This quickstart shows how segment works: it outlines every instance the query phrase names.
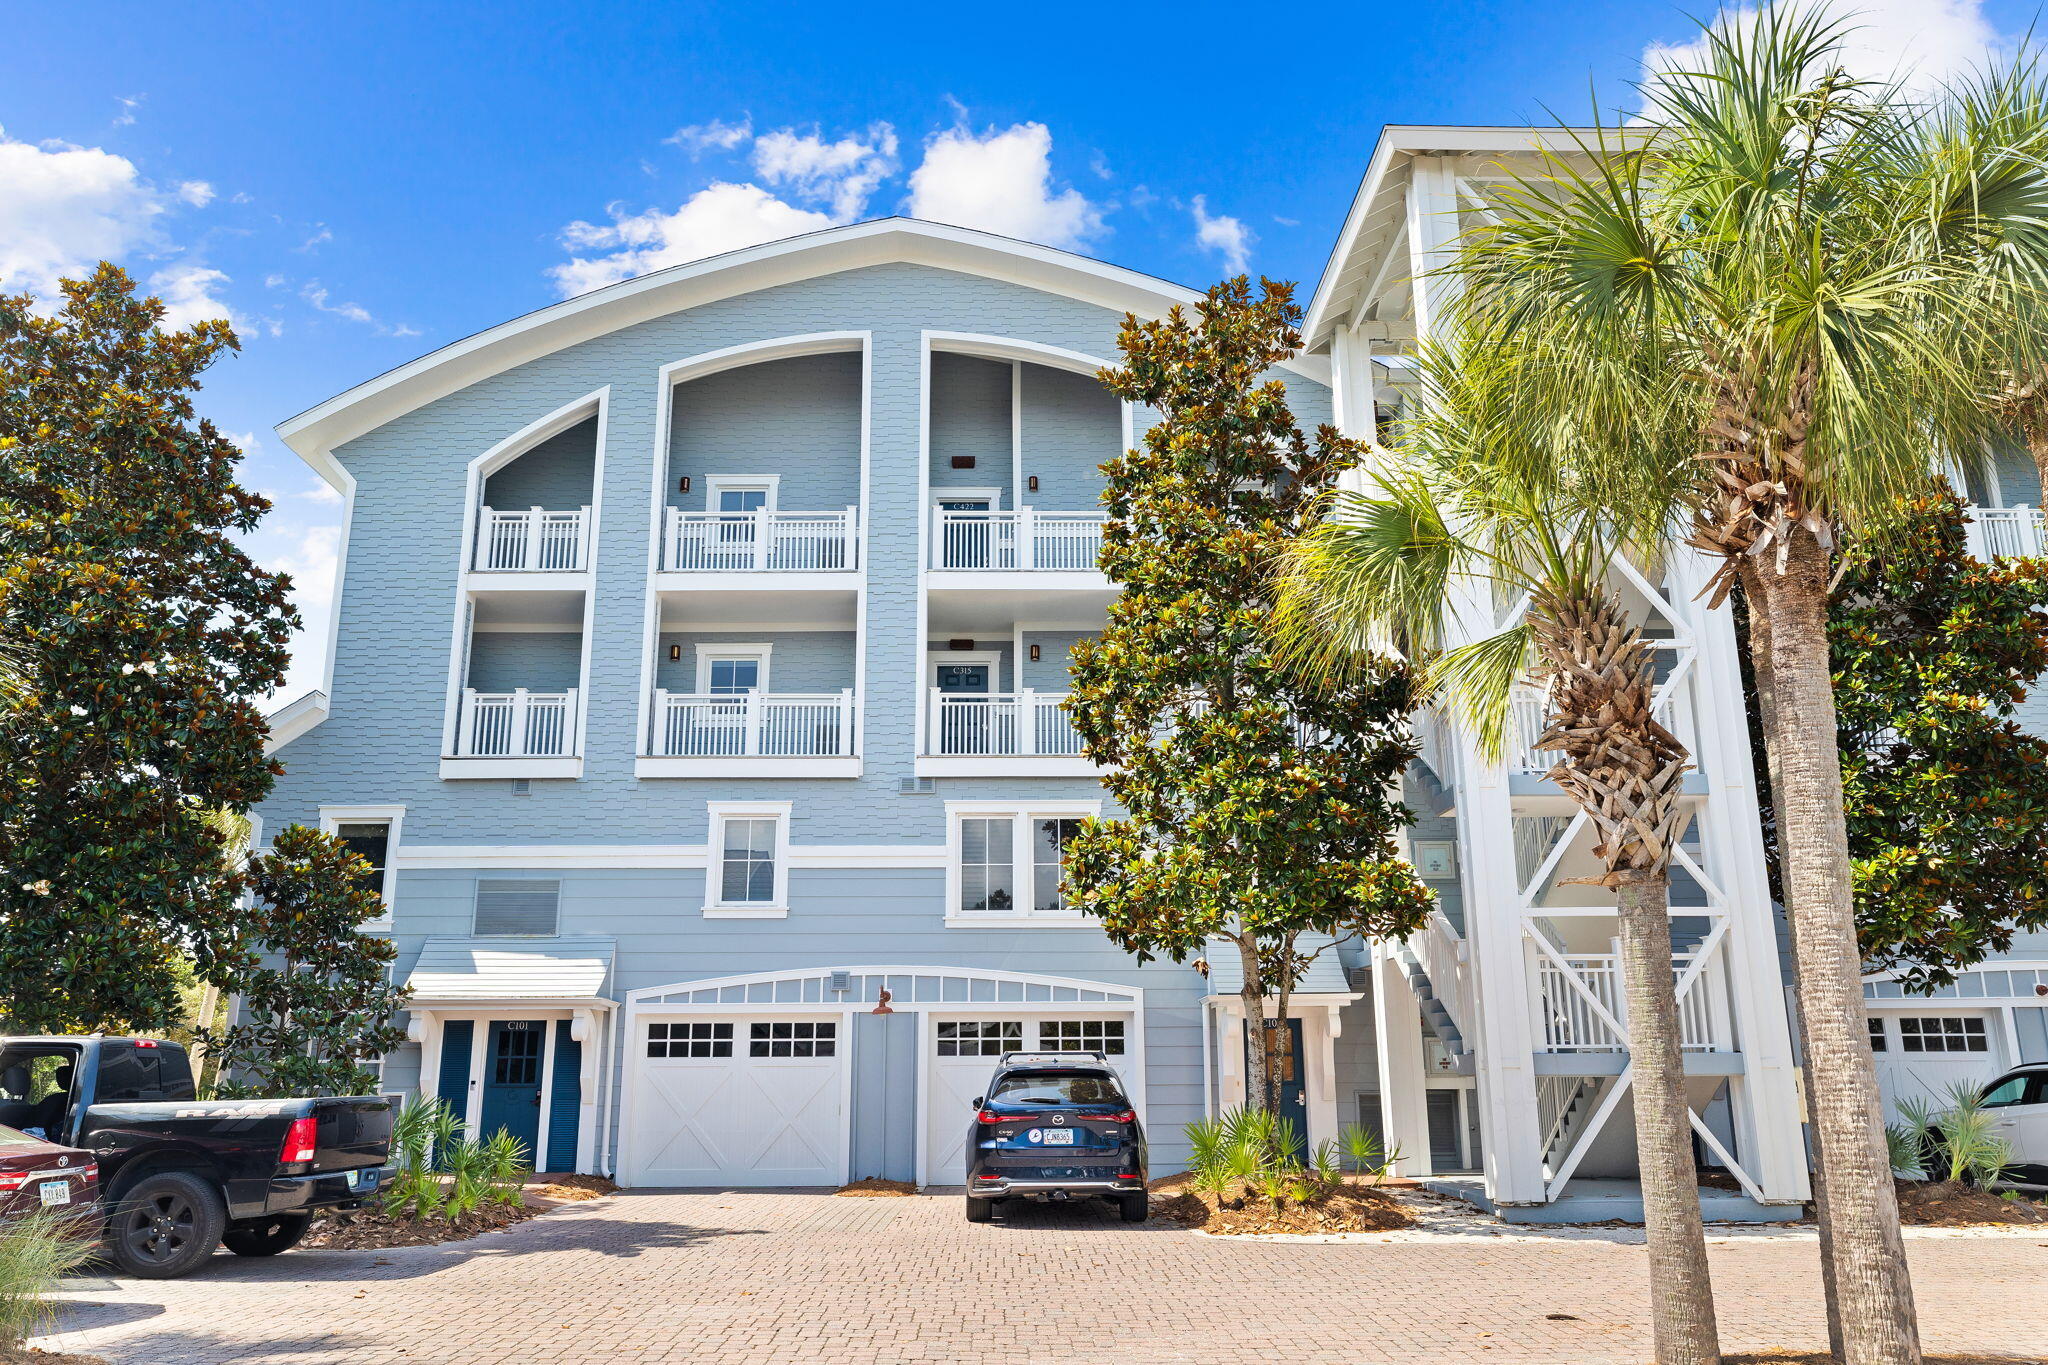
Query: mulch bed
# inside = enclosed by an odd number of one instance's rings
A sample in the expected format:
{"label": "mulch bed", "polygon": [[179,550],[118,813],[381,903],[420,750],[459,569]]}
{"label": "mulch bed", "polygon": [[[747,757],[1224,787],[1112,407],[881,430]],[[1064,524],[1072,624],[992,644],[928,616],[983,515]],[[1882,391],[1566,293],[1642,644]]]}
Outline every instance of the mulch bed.
{"label": "mulch bed", "polygon": [[1290,1204],[1278,1210],[1261,1197],[1241,1198],[1242,1190],[1233,1191],[1220,1206],[1212,1194],[1195,1189],[1191,1175],[1182,1173],[1150,1182],[1152,1214],[1213,1234],[1237,1235],[1286,1233],[1317,1234],[1386,1231],[1411,1226],[1414,1220],[1390,1191],[1361,1180],[1350,1180],[1327,1200],[1307,1205]]}
{"label": "mulch bed", "polygon": [[1951,1227],[2048,1224],[2048,1205],[2023,1196],[2013,1201],[1968,1185],[1950,1182],[1923,1183],[1899,1181],[1897,1187],[1902,1223],[1911,1226]]}
{"label": "mulch bed", "polygon": [[[615,1192],[619,1186],[602,1176],[567,1173],[540,1175],[525,1183],[522,1206],[487,1205],[462,1220],[395,1218],[374,1207],[350,1215],[319,1218],[300,1245],[309,1248],[348,1250],[376,1250],[433,1245],[459,1241],[507,1228],[566,1204],[593,1200]],[[12,1365],[1,1357],[0,1365]]]}
{"label": "mulch bed", "polygon": [[836,1195],[851,1197],[913,1197],[917,1192],[915,1185],[910,1182],[871,1177],[857,1180],[837,1190]]}
{"label": "mulch bed", "polygon": [[103,1357],[69,1353],[52,1353],[33,1348],[24,1349],[0,1344],[0,1365],[109,1365]]}

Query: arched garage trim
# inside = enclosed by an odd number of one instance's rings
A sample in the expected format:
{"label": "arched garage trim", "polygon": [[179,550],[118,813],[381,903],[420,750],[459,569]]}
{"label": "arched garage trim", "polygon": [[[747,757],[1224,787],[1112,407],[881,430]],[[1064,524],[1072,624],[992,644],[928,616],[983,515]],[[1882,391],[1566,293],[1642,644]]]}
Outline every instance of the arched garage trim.
{"label": "arched garage trim", "polygon": [[[865,965],[793,969],[701,979],[628,991],[620,1016],[621,1100],[615,1170],[623,1181],[634,1173],[633,1133],[642,1097],[635,1092],[644,1023],[652,1019],[709,1015],[836,1016],[842,1020],[841,1036],[849,1041],[841,1056],[842,1074],[850,1081],[853,1070],[853,1015],[876,1010],[887,988],[889,1011],[918,1015],[919,1095],[915,1161],[919,1173],[926,1165],[925,1108],[933,1093],[927,1068],[934,1051],[935,1015],[1119,1015],[1127,1018],[1125,1076],[1142,1120],[1147,1106],[1143,988],[1091,980],[973,968],[907,965]],[[849,1116],[841,1136],[844,1159],[850,1164],[853,1133]]]}

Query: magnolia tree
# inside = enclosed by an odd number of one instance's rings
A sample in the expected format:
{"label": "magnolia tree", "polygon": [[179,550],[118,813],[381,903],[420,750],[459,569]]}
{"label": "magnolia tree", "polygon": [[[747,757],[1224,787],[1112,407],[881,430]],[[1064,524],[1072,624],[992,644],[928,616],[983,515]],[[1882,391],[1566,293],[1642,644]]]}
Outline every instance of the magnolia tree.
{"label": "magnolia tree", "polygon": [[1140,446],[1105,464],[1107,521],[1101,567],[1122,589],[1101,635],[1075,646],[1070,713],[1122,814],[1086,822],[1065,850],[1067,894],[1140,960],[1234,954],[1241,965],[1244,1018],[1259,1021],[1247,1057],[1247,1104],[1276,1109],[1288,999],[1317,953],[1346,936],[1403,936],[1421,925],[1432,901],[1394,845],[1410,814],[1389,795],[1414,753],[1405,726],[1413,701],[1408,673],[1390,661],[1357,669],[1335,684],[1312,679],[1278,659],[1263,628],[1274,607],[1277,553],[1320,514],[1318,498],[1365,450],[1325,425],[1310,438],[1298,427],[1274,368],[1298,351],[1300,312],[1287,285],[1266,281],[1255,299],[1244,276],[1213,288],[1201,303],[1148,323],[1127,316],[1119,338],[1124,364],[1101,375],[1115,394],[1158,415]]}

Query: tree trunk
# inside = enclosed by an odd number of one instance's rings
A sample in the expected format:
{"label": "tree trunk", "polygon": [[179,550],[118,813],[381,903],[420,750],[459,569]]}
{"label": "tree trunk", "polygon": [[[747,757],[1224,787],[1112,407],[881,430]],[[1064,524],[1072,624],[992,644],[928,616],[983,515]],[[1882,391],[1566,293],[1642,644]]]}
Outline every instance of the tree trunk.
{"label": "tree trunk", "polygon": [[1786,905],[1792,922],[1797,981],[1806,1033],[1809,1114],[1820,1155],[1815,1176],[1824,1188],[1846,1365],[1918,1365],[1921,1353],[1864,1007],[1826,626],[1829,556],[1810,530],[1791,529],[1782,572],[1765,565],[1757,575],[1751,618],[1764,617],[1769,634],[1767,655],[1756,658],[1760,681],[1768,674],[1771,702],[1766,739],[1779,784],[1776,804]]}
{"label": "tree trunk", "polygon": [[[1753,557],[1745,557],[1738,569],[1748,610],[1748,642],[1760,724],[1767,737],[1774,722],[1773,681],[1769,665],[1771,638],[1769,616],[1761,611],[1758,565]],[[1826,1199],[1824,1160],[1817,1140],[1810,1146],[1810,1163],[1830,1356],[1842,1360],[1844,1349],[1834,1244]],[[1802,1099],[1809,1117],[1813,1111],[1811,1076],[1811,1048],[1802,993],[1795,987],[1793,995],[1793,1018],[1801,1063],[1800,1075]],[[1778,759],[1774,750],[1766,746],[1766,773],[1781,868],[1788,835],[1782,813],[1783,796]],[[1788,916],[1788,925],[1797,959],[1796,930]]]}
{"label": "tree trunk", "polygon": [[1654,657],[1635,626],[1614,599],[1597,587],[1575,594],[1539,593],[1528,614],[1539,656],[1550,671],[1548,726],[1537,744],[1563,754],[1549,775],[1581,807],[1598,838],[1593,850],[1606,868],[1603,876],[1583,879],[1615,890],[1621,943],[1637,1149],[1649,1252],[1657,1365],[1718,1365],[1719,1343],[1698,1193],[1673,976],[1669,913],[1669,859],[1687,820],[1680,801],[1687,754],[1679,740],[1654,717]]}
{"label": "tree trunk", "polygon": [[1628,1008],[1629,1050],[1637,1152],[1649,1256],[1655,1357],[1659,1365],[1715,1365],[1720,1355],[1692,1139],[1673,972],[1668,872],[1630,875],[1617,886],[1621,964]]}
{"label": "tree trunk", "polygon": [[1240,994],[1246,1029],[1246,1108],[1277,1112],[1271,1034],[1266,1028],[1264,984],[1256,951],[1241,941],[1238,945],[1242,958],[1243,983]]}

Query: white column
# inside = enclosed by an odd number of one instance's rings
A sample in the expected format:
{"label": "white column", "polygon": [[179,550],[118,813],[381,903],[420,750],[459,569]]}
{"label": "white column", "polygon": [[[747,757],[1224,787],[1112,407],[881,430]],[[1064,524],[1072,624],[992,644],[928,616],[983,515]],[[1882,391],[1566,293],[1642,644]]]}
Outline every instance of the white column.
{"label": "white column", "polygon": [[598,1101],[598,1067],[601,1031],[596,1022],[595,1011],[575,1010],[571,1020],[571,1037],[579,1046],[579,1101],[575,1170],[586,1173],[595,1170],[600,1121]]}
{"label": "white column", "polygon": [[1344,436],[1367,441],[1377,441],[1374,377],[1369,341],[1358,328],[1340,324],[1333,333],[1333,402],[1335,423]]}
{"label": "white column", "polygon": [[1398,1148],[1403,1157],[1393,1173],[1410,1178],[1432,1174],[1429,1138],[1422,1022],[1418,1000],[1388,945],[1373,944],[1374,1009],[1382,1130],[1389,1151]]}
{"label": "white column", "polygon": [[437,1094],[443,1041],[443,1026],[440,1017],[432,1011],[417,1010],[413,1012],[420,1025],[420,1046],[421,1050],[420,1073],[416,1089],[422,1097],[431,1098]]}
{"label": "white column", "polygon": [[1016,752],[1021,755],[1037,754],[1036,718],[1036,693],[1034,689],[1020,688],[1016,694],[1015,709],[1015,726]]}
{"label": "white column", "polygon": [[1416,157],[1411,162],[1411,176],[1406,202],[1412,305],[1418,342],[1432,337],[1442,321],[1443,312],[1455,292],[1454,282],[1439,272],[1451,260],[1454,242],[1459,235],[1457,177],[1451,161],[1438,157]]}

